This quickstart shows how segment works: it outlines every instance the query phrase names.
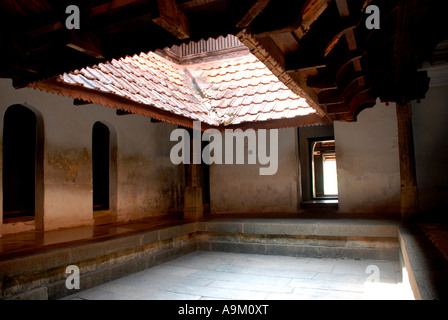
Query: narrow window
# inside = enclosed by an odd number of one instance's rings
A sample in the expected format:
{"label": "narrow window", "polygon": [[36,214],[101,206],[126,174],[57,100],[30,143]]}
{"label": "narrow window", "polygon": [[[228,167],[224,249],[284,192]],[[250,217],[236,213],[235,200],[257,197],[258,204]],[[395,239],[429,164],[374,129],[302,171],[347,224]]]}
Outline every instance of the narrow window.
{"label": "narrow window", "polygon": [[110,205],[109,200],[109,190],[110,154],[110,132],[108,127],[100,122],[96,122],[93,127],[92,142],[92,152],[93,198],[93,210],[109,210]]}
{"label": "narrow window", "polygon": [[3,143],[3,211],[5,222],[10,218],[30,217],[34,218],[35,212],[36,176],[36,139],[37,121],[36,116],[32,110],[20,105],[14,105],[7,109],[4,116]]}

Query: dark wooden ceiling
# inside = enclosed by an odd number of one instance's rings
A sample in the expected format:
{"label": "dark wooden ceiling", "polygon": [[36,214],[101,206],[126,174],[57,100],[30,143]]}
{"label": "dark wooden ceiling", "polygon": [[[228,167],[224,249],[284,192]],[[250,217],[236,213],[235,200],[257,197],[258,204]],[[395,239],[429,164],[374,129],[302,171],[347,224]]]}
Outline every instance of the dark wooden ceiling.
{"label": "dark wooden ceiling", "polygon": [[[383,101],[404,102],[424,98],[429,82],[426,73],[418,71],[419,65],[429,58],[437,44],[448,37],[446,31],[444,0],[197,0],[17,0],[0,0],[0,30],[2,41],[0,77],[12,78],[15,87],[25,86],[30,82],[57,75],[61,73],[127,55],[159,49],[176,44],[230,34],[236,35],[284,82],[295,92],[308,95],[332,120],[354,121],[359,112],[373,105],[378,97]],[[76,5],[80,8],[81,26],[79,30],[68,30],[65,26],[67,5]],[[369,16],[364,9],[369,5],[376,5],[380,10],[380,29],[369,30],[365,23]]]}

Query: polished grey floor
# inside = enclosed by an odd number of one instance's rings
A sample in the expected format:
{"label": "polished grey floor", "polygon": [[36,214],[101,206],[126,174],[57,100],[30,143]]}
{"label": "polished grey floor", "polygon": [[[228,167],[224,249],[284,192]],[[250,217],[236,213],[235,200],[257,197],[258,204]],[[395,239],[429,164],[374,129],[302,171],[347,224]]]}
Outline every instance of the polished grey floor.
{"label": "polished grey floor", "polygon": [[398,262],[366,260],[320,259],[308,258],[216,252],[197,251],[176,259],[131,275],[89,289],[81,290],[63,299],[112,300],[196,300],[200,299],[265,300],[296,300],[341,299],[345,300],[380,299],[405,300],[414,298],[405,273],[401,270]]}

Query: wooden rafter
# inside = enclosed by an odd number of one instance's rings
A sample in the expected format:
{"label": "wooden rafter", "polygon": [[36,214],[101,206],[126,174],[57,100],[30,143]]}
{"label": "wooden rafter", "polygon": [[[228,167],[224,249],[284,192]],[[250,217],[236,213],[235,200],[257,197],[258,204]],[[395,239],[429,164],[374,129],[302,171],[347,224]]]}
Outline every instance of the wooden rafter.
{"label": "wooden rafter", "polygon": [[337,87],[334,77],[330,74],[328,74],[328,72],[326,68],[321,68],[322,72],[319,72],[319,74],[314,76],[311,76],[306,79],[306,83],[308,87],[318,89],[336,89]]}
{"label": "wooden rafter", "polygon": [[353,33],[353,29],[357,27],[351,23],[348,23],[346,26],[344,25],[342,30],[335,35],[330,41],[327,45],[325,49],[325,54],[323,55],[327,56],[339,42],[342,36],[343,36],[347,34],[347,32],[352,31]]}
{"label": "wooden rafter", "polygon": [[302,48],[294,52],[285,55],[285,66],[287,71],[297,70],[304,69],[312,68],[316,69],[325,67],[326,63],[322,53],[319,49],[315,48],[311,48]]}
{"label": "wooden rafter", "polygon": [[[141,104],[119,96],[109,93],[105,93],[79,86],[67,84],[53,79],[49,79],[29,84],[29,87],[33,87],[43,91],[48,91],[66,96],[72,98],[113,108],[121,111],[121,113],[126,112],[153,118],[166,122],[180,125],[191,128],[193,127],[193,120],[186,117],[163,110],[150,105]],[[211,128],[209,124],[203,123],[201,128],[204,130]]]}
{"label": "wooden rafter", "polygon": [[348,5],[346,0],[336,0],[336,4],[339,12],[339,14],[341,17],[342,18],[348,18],[350,17],[350,13]]}
{"label": "wooden rafter", "polygon": [[[5,40],[4,49],[1,54],[3,64],[0,68],[3,77],[11,77],[15,85],[21,85],[94,63],[96,58],[117,58],[124,55],[159,49],[181,43],[183,39],[200,40],[227,34],[236,34],[241,31],[240,38],[260,60],[264,62],[279,79],[295,92],[305,94],[309,103],[324,117],[330,115],[333,119],[354,120],[358,112],[378,97],[384,101],[397,101],[404,102],[425,96],[428,78],[417,71],[418,66],[431,52],[437,43],[447,38],[442,0],[304,0],[287,3],[278,1],[260,0],[231,1],[227,0],[107,0],[96,1],[76,0],[72,2],[81,8],[82,30],[68,31],[64,25],[66,3],[62,1],[39,1],[10,0],[0,2],[0,32]],[[381,11],[380,30],[368,30],[365,25],[367,17],[366,10],[368,5],[377,5]],[[62,62],[55,61],[66,54],[70,57]],[[334,95],[331,100],[331,91],[336,89],[340,96]],[[142,34],[148,35],[148,40],[142,41]],[[323,105],[321,101],[330,101],[330,105]]]}
{"label": "wooden rafter", "polygon": [[159,13],[158,16],[153,18],[153,22],[154,22],[180,39],[186,39],[190,37],[189,23],[188,19],[185,15],[177,6],[174,0],[157,0]]}
{"label": "wooden rafter", "polygon": [[137,2],[141,2],[141,0],[114,0],[96,6],[94,7],[90,10],[93,16],[94,15],[98,15],[103,14],[109,12],[113,10],[116,10],[125,6],[133,4]]}
{"label": "wooden rafter", "polygon": [[98,59],[104,59],[100,41],[94,33],[82,30],[73,30],[70,32],[70,36],[66,46],[81,52],[85,53]]}
{"label": "wooden rafter", "polygon": [[349,111],[348,111],[345,103],[341,103],[337,104],[327,105],[327,112],[334,115],[337,114],[349,114]]}
{"label": "wooden rafter", "polygon": [[300,39],[304,37],[310,29],[312,24],[317,21],[320,16],[327,8],[332,0],[307,0],[302,9],[301,14],[301,24],[299,29],[294,32],[298,39]]}
{"label": "wooden rafter", "polygon": [[238,22],[236,26],[239,28],[243,28],[248,27],[253,20],[263,11],[268,4],[269,4],[270,0],[257,0],[256,2],[249,10],[242,19]]}
{"label": "wooden rafter", "polygon": [[[350,18],[350,12],[349,7],[346,0],[336,0],[336,4],[339,12],[340,17],[345,20]],[[344,32],[346,37],[346,38],[349,49],[351,51],[357,50],[358,48],[353,30],[355,28],[349,28]]]}
{"label": "wooden rafter", "polygon": [[340,104],[344,102],[344,99],[342,95],[338,89],[332,89],[328,90],[325,90],[318,94],[319,103],[326,105],[336,104]]}
{"label": "wooden rafter", "polygon": [[304,86],[299,85],[299,82],[294,73],[289,71],[284,67],[280,65],[273,57],[267,49],[263,47],[256,36],[251,34],[248,30],[244,29],[237,34],[240,41],[247,46],[256,57],[267,66],[278,79],[284,83],[287,87],[300,96],[304,97],[310,106],[315,109],[319,117],[320,117],[325,121],[329,121],[328,117],[317,103],[317,95],[315,98],[310,96],[315,93]]}

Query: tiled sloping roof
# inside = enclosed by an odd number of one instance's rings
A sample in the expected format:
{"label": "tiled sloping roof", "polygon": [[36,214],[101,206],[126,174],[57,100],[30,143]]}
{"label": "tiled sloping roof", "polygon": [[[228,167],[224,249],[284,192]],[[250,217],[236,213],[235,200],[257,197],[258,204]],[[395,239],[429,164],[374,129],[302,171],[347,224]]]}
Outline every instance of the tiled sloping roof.
{"label": "tiled sloping roof", "polygon": [[120,59],[75,71],[61,75],[58,79],[67,84],[82,86],[86,88],[114,94],[144,105],[150,105],[160,109],[197,120],[213,125],[217,123],[211,123],[208,114],[209,108],[195,89],[190,79],[186,77],[183,68],[151,52]]}
{"label": "tiled sloping roof", "polygon": [[305,99],[296,95],[273,75],[271,71],[252,54],[241,57],[204,63],[189,67],[204,96],[210,101],[211,113],[222,125],[236,125],[246,122],[251,122],[292,118],[312,114],[316,111],[308,105]]}
{"label": "tiled sloping roof", "polygon": [[[80,99],[153,117],[161,120],[189,126],[189,121],[198,120],[211,127],[236,126],[249,123],[286,119],[290,121],[296,119],[303,125],[323,124],[321,117],[301,98],[288,89],[266,66],[250,53],[223,60],[214,60],[202,63],[182,65],[150,52],[114,60],[60,75],[54,80],[37,82],[32,85],[37,88]],[[119,101],[130,101],[125,107],[113,97],[117,97]],[[283,126],[298,126],[295,121]]]}

